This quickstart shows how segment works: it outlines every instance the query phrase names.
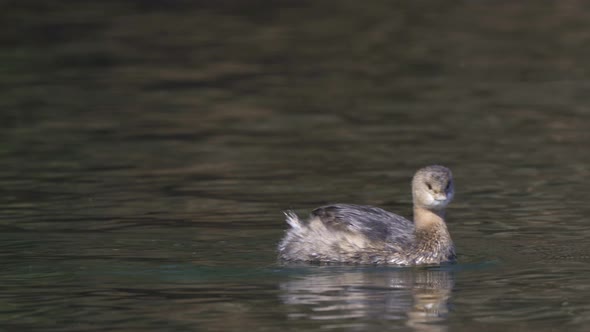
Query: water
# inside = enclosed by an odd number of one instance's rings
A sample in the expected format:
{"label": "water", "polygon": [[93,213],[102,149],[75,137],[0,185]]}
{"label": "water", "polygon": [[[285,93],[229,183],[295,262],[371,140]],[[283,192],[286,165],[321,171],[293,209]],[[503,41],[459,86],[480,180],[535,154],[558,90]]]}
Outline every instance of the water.
{"label": "water", "polygon": [[[57,331],[229,331],[324,330],[347,331],[495,331],[499,330],[584,331],[590,319],[588,225],[589,130],[590,12],[582,2],[432,2],[402,3],[374,2],[360,6],[354,2],[188,2],[180,1],[30,2],[9,5],[1,12],[0,168],[0,254],[2,258],[0,320],[3,329]],[[449,210],[449,228],[458,249],[458,265],[423,268],[281,265],[276,262],[276,246],[286,227],[280,211],[291,208],[302,214],[330,201],[376,205],[411,216],[410,178],[416,169],[431,162],[448,165],[455,174],[457,195]]]}

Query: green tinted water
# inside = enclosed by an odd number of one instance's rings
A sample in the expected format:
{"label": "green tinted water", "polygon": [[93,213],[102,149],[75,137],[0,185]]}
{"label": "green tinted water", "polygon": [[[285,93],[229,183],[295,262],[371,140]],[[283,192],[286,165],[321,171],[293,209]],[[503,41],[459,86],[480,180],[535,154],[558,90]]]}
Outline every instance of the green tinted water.
{"label": "green tinted water", "polygon": [[[590,286],[587,196],[589,123],[590,13],[579,3],[422,2],[411,4],[321,2],[133,2],[66,2],[15,4],[0,13],[2,25],[0,112],[0,255],[3,259],[0,321],[6,330],[78,331],[83,330],[165,331],[300,330],[492,331],[503,330],[585,330],[590,314],[586,291]],[[457,265],[434,268],[280,266],[274,250],[286,227],[281,211],[292,208],[303,215],[320,204],[337,202],[377,205],[409,217],[411,213],[410,177],[416,169],[429,163],[442,163],[454,171],[457,195],[449,210],[449,227],[460,257]]]}

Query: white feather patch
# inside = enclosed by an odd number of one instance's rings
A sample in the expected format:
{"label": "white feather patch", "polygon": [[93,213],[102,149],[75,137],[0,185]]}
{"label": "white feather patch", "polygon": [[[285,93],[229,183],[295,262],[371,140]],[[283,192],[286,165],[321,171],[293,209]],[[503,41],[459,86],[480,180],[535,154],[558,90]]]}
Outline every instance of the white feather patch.
{"label": "white feather patch", "polygon": [[283,212],[286,218],[286,222],[294,229],[296,229],[298,230],[302,228],[302,225],[298,217],[295,213],[294,211],[290,210],[289,211],[285,211]]}

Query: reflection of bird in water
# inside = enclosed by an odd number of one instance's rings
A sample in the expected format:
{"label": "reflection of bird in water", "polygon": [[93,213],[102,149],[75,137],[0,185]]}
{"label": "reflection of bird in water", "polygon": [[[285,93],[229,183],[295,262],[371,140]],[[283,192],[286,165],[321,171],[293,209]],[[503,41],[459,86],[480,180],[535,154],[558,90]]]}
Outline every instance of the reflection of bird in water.
{"label": "reflection of bird in water", "polygon": [[454,188],[451,171],[443,166],[434,165],[419,169],[413,177],[412,186],[414,209],[414,218],[413,222],[400,216],[376,207],[345,204],[330,205],[318,208],[313,211],[308,221],[302,221],[292,212],[287,213],[287,221],[291,227],[279,246],[279,257],[285,261],[295,261],[329,263],[382,264],[407,265],[438,264],[455,260],[455,249],[445,223],[445,207],[453,200]]}
{"label": "reflection of bird in water", "polygon": [[350,270],[329,269],[324,273],[304,276],[281,284],[281,300],[289,306],[289,317],[294,319],[303,318],[325,321],[325,327],[343,326],[365,328],[371,326],[371,322],[377,319],[403,322],[417,331],[446,331],[446,325],[442,324],[446,319],[449,309],[448,302],[454,283],[452,272],[438,269]]}

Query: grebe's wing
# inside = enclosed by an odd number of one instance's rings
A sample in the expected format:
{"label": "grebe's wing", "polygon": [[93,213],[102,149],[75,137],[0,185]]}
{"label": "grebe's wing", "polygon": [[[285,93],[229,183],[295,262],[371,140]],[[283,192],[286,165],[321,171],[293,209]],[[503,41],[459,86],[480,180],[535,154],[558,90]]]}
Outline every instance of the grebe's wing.
{"label": "grebe's wing", "polygon": [[405,218],[377,207],[348,204],[337,204],[320,207],[312,211],[311,217],[319,218],[326,227],[338,231],[345,231],[355,233],[361,233],[371,240],[378,240],[383,241],[400,236],[403,237],[413,232],[414,227],[413,222]]}

